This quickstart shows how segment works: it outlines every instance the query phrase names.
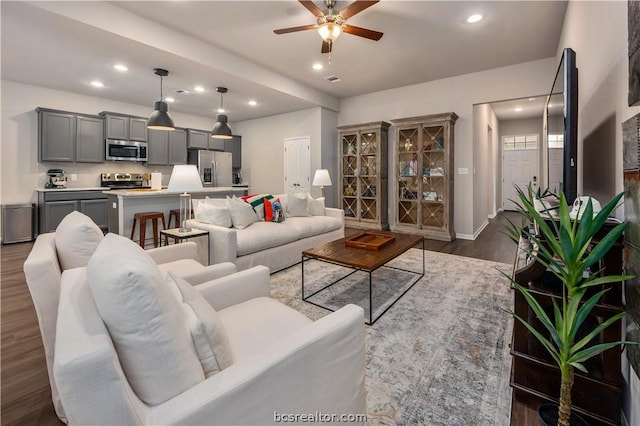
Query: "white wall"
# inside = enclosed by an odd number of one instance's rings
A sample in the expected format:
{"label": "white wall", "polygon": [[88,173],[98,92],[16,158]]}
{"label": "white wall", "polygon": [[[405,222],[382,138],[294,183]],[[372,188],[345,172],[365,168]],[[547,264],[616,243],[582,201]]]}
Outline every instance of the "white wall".
{"label": "white wall", "polygon": [[[579,108],[578,139],[579,143],[578,164],[582,163],[582,139],[613,115],[616,122],[616,154],[616,193],[623,190],[622,156],[622,138],[621,123],[640,112],[640,107],[628,107],[627,101],[628,87],[628,48],[627,1],[607,2],[589,2],[571,1],[568,6],[563,29],[558,49],[558,62],[563,48],[570,47],[575,50],[579,77]],[[636,372],[627,368],[622,371],[627,381],[625,397],[625,412],[627,424],[640,425],[640,381]],[[581,191],[582,171],[578,169],[579,192]]]}
{"label": "white wall", "polygon": [[[323,136],[327,137],[321,129],[323,112],[322,108],[318,107],[290,113],[239,122],[234,125],[234,133],[242,135],[242,162],[243,178],[249,181],[251,192],[278,194],[284,192],[284,138],[307,136],[311,137],[311,166],[310,175],[312,179],[314,170],[321,167]],[[331,120],[328,114],[326,126],[335,128],[335,119]],[[316,197],[320,196],[320,188],[312,187],[311,194]],[[332,143],[336,144],[334,136]]]}
{"label": "white wall", "polygon": [[[346,125],[447,112],[454,112],[460,117],[455,126],[455,147],[454,158],[456,171],[459,167],[469,168],[470,174],[474,167],[473,144],[473,105],[508,99],[520,98],[547,93],[557,69],[557,61],[555,57],[501,68],[388,90],[342,99],[339,117],[339,125]],[[474,227],[474,188],[473,175],[455,175],[454,228],[459,235],[470,236],[478,229]],[[390,131],[390,141],[394,143],[394,132]],[[389,206],[395,201],[390,198]],[[394,209],[390,207],[390,216]]]}
{"label": "white wall", "polygon": [[493,194],[496,190],[495,184],[500,164],[496,162],[496,153],[500,151],[500,147],[498,143],[499,124],[495,113],[489,104],[482,104],[473,106],[473,139],[474,143],[473,158],[474,169],[473,180],[474,189],[473,210],[473,222],[474,238],[488,223],[488,218],[495,216],[496,212],[495,208],[496,204],[495,198],[499,198],[501,194]]}
{"label": "white wall", "polygon": [[339,174],[338,151],[338,112],[323,108],[321,111],[322,120],[321,127],[322,136],[321,137],[322,143],[320,163],[321,168],[328,169],[332,182],[332,186],[324,188],[325,198],[325,206],[339,208],[338,201]]}
{"label": "white wall", "polygon": [[[1,84],[1,132],[2,138],[0,148],[0,203],[5,204],[36,202],[35,188],[43,188],[47,180],[46,171],[51,168],[63,168],[67,173],[67,178],[72,173],[77,174],[77,181],[68,181],[68,187],[95,187],[100,185],[99,174],[104,171],[121,172],[145,172],[157,170],[163,173],[163,180],[167,183],[172,168],[170,166],[148,167],[128,162],[112,162],[103,164],[38,162],[38,132],[36,107],[41,107],[88,114],[97,114],[102,111],[110,111],[147,117],[152,109],[152,102],[147,106],[129,104],[93,97],[12,82],[3,80]],[[192,116],[170,112],[177,126],[204,129],[209,129],[213,124],[214,118]]]}

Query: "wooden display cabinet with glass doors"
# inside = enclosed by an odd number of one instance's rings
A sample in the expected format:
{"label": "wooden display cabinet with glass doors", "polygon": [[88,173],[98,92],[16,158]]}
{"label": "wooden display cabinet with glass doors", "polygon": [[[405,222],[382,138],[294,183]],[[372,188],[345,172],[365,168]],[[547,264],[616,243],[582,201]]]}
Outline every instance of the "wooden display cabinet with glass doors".
{"label": "wooden display cabinet with glass doors", "polygon": [[455,240],[455,233],[453,227],[453,169],[454,125],[458,117],[454,112],[432,115],[392,120],[395,130],[394,157],[395,219],[391,229],[398,232],[420,233],[429,238],[446,241]]}
{"label": "wooden display cabinet with glass doors", "polygon": [[387,197],[388,175],[387,171],[388,129],[391,124],[384,122],[375,122],[362,124],[337,127],[339,134],[339,149],[340,173],[339,190],[341,206],[345,213],[345,226],[360,229],[388,230],[388,206]]}

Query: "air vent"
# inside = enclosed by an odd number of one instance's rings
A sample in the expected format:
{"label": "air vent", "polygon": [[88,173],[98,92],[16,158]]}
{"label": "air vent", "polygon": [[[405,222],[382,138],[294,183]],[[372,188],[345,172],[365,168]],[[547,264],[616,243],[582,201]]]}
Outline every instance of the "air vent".
{"label": "air vent", "polygon": [[340,82],[341,80],[340,78],[334,75],[330,76],[325,77],[326,80],[332,83]]}
{"label": "air vent", "polygon": [[182,89],[179,89],[175,90],[175,93],[183,95],[189,95],[192,93],[188,90]]}

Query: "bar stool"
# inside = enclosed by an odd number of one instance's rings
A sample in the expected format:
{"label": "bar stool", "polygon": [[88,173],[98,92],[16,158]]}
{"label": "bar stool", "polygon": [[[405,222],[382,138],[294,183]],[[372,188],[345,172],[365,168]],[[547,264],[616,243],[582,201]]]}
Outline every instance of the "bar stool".
{"label": "bar stool", "polygon": [[136,223],[140,222],[139,237],[139,244],[144,250],[145,246],[146,228],[146,220],[151,220],[153,228],[153,235],[154,247],[158,247],[159,236],[158,223],[158,219],[162,220],[163,229],[166,229],[164,214],[161,212],[141,212],[134,214],[134,216],[130,239],[133,240],[135,231]]}

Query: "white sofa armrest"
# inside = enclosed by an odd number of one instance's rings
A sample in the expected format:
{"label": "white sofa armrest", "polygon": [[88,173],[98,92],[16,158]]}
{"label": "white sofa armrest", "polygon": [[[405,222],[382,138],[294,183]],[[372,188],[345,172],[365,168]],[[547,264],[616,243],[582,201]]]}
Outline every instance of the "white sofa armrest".
{"label": "white sofa armrest", "polygon": [[257,266],[215,280],[200,284],[195,287],[216,310],[220,310],[226,307],[233,305],[258,297],[269,297],[270,288],[269,284],[270,280],[270,269],[264,266]]}
{"label": "white sofa armrest", "polygon": [[344,210],[340,209],[327,207],[326,209],[325,207],[325,215],[339,219],[343,227],[344,227],[345,222],[344,215]]}
{"label": "white sofa armrest", "polygon": [[233,263],[227,262],[208,266],[201,270],[191,273],[180,276],[192,285],[196,285],[230,275],[237,272],[237,267]]}
{"label": "white sofa armrest", "polygon": [[209,232],[210,255],[209,264],[212,265],[224,262],[230,262],[235,263],[237,258],[237,239],[236,230],[232,228],[226,228],[215,225],[205,223],[195,219],[187,220],[188,226],[194,228],[204,230]]}
{"label": "white sofa armrest", "polygon": [[[239,424],[277,424],[276,415],[316,413],[366,415],[365,390],[365,335],[363,309],[354,305],[349,305],[305,327],[298,332],[233,365],[166,402],[152,407],[150,423],[187,425],[216,424],[234,425]],[[365,424],[365,419],[361,418],[356,424]]]}
{"label": "white sofa armrest", "polygon": [[169,246],[154,248],[145,251],[152,257],[156,264],[161,264],[175,261],[183,259],[191,259],[199,261],[198,248],[196,242],[185,242],[185,243],[169,245]]}

